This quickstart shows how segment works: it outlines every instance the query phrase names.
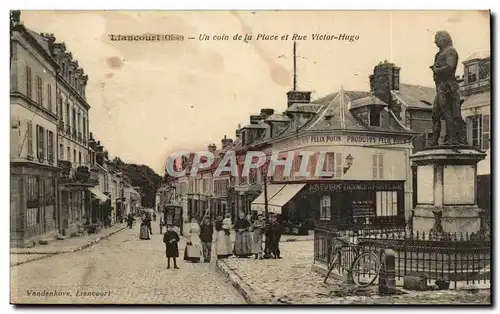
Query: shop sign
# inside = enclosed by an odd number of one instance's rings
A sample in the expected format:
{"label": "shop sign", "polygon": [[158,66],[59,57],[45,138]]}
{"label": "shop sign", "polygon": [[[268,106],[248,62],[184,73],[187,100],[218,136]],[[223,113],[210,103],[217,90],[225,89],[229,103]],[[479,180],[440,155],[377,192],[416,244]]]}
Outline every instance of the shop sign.
{"label": "shop sign", "polygon": [[308,189],[309,192],[317,192],[328,191],[332,192],[339,191],[357,191],[380,190],[386,190],[391,191],[404,189],[404,184],[401,182],[392,182],[376,181],[374,182],[349,182],[327,183],[313,183],[309,184]]}
{"label": "shop sign", "polygon": [[350,145],[382,145],[403,144],[411,142],[408,138],[382,135],[323,135],[317,136],[305,136],[281,142],[273,143],[273,150],[281,150],[292,149],[304,146],[337,144]]}

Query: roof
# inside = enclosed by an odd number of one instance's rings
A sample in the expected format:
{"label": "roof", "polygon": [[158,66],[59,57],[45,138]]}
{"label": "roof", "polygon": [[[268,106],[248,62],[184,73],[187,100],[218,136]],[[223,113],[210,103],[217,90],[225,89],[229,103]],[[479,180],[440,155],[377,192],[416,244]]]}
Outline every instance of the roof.
{"label": "roof", "polygon": [[311,113],[315,113],[321,108],[321,104],[305,103],[293,103],[293,104],[289,106],[285,112],[296,112]]}
{"label": "roof", "polygon": [[265,119],[267,120],[265,121],[276,122],[289,122],[290,120],[286,115],[280,114],[274,114]]}
{"label": "roof", "polygon": [[[392,93],[404,106],[408,108],[421,109],[432,109],[432,105],[428,105],[433,103],[435,96],[435,88],[416,85],[404,84],[400,84],[399,91],[393,90]],[[424,103],[423,101],[430,103],[428,104]]]}
{"label": "roof", "polygon": [[48,43],[47,39],[42,36],[34,31],[28,28],[26,28],[27,31],[36,41],[49,55],[52,55],[50,49],[49,43]]}
{"label": "roof", "polygon": [[467,59],[462,62],[466,62],[479,59],[483,59],[490,58],[490,51],[484,51],[482,52],[477,52],[468,57]]}
{"label": "roof", "polygon": [[387,106],[389,105],[373,95],[353,100],[351,103],[350,108],[353,109],[371,105],[376,105]]}
{"label": "roof", "polygon": [[328,98],[323,102],[323,106],[320,112],[307,124],[306,129],[312,131],[321,131],[338,129],[355,130],[367,130],[389,132],[409,132],[404,127],[395,121],[393,123],[385,124],[380,127],[372,127],[365,124],[360,121],[353,111],[348,109],[352,104],[354,102],[363,104],[365,102],[377,102],[381,104],[388,105],[377,99],[368,92],[352,91],[348,91],[340,90],[334,99]]}

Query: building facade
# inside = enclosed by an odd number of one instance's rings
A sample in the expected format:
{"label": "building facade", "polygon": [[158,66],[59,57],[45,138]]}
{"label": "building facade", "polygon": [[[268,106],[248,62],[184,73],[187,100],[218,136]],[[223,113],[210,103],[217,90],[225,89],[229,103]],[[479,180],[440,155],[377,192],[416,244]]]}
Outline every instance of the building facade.
{"label": "building facade", "polygon": [[490,223],[491,219],[491,182],[490,178],[491,174],[491,61],[489,52],[473,54],[463,62],[464,70],[463,80],[461,86],[461,94],[463,102],[461,107],[462,115],[467,124],[467,128],[468,144],[473,146],[487,153],[486,158],[478,163],[477,168],[477,202],[479,207],[484,210],[484,214],[485,222]]}
{"label": "building facade", "polygon": [[11,115],[10,138],[11,202],[10,206],[11,228],[10,244],[15,247],[24,247],[34,245],[37,239],[57,233],[63,218],[58,208],[57,191],[59,169],[57,165],[57,115],[56,98],[58,65],[51,56],[49,44],[34,32],[28,29],[17,19],[11,27],[11,64],[10,109]]}

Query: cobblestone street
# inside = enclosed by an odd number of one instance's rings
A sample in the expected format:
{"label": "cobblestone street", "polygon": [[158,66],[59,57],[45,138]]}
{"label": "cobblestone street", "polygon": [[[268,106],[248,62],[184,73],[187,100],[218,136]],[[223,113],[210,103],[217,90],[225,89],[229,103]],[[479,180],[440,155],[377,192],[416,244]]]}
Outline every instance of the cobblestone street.
{"label": "cobblestone street", "polygon": [[[167,269],[163,242],[157,226],[153,225],[153,240],[138,240],[138,225],[131,230],[126,229],[93,246],[75,253],[65,253],[13,267],[11,267],[11,303],[59,303],[70,304],[75,303],[138,304],[240,304],[245,302],[235,289],[217,272],[215,264],[193,264],[185,263],[179,258],[179,270]],[[70,293],[69,295],[56,297],[33,296],[33,293],[44,292]],[[109,295],[88,297],[80,296],[84,292],[102,292]],[[184,240],[179,245],[181,258],[183,256]]]}
{"label": "cobblestone street", "polygon": [[262,303],[269,304],[491,304],[490,290],[480,290],[475,293],[464,291],[450,291],[414,292],[407,294],[383,297],[378,296],[374,286],[372,292],[362,296],[348,296],[340,297],[332,295],[331,291],[341,283],[330,280],[331,285],[327,286],[322,284],[324,277],[311,270],[313,259],[313,241],[302,241],[297,242],[281,243],[280,248],[283,259],[279,260],[262,260],[230,258],[224,262],[248,288],[250,293]]}

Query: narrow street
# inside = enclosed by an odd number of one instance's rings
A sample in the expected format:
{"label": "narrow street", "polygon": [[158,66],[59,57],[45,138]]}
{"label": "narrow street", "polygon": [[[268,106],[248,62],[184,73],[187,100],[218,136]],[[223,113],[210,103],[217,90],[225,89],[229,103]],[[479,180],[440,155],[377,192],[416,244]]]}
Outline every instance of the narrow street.
{"label": "narrow street", "polygon": [[[207,264],[189,264],[179,259],[179,270],[167,269],[162,237],[159,233],[158,224],[154,221],[153,230],[154,234],[151,240],[138,240],[139,228],[136,224],[133,229],[126,229],[95,245],[79,252],[62,254],[11,268],[11,303],[49,303],[70,304],[74,303],[125,304],[243,304],[244,300],[216,269],[215,263]],[[52,294],[55,290],[65,296],[39,296],[35,295],[45,291]],[[83,296],[82,293],[100,292],[103,296]],[[183,256],[184,241],[180,242],[180,255]]]}

